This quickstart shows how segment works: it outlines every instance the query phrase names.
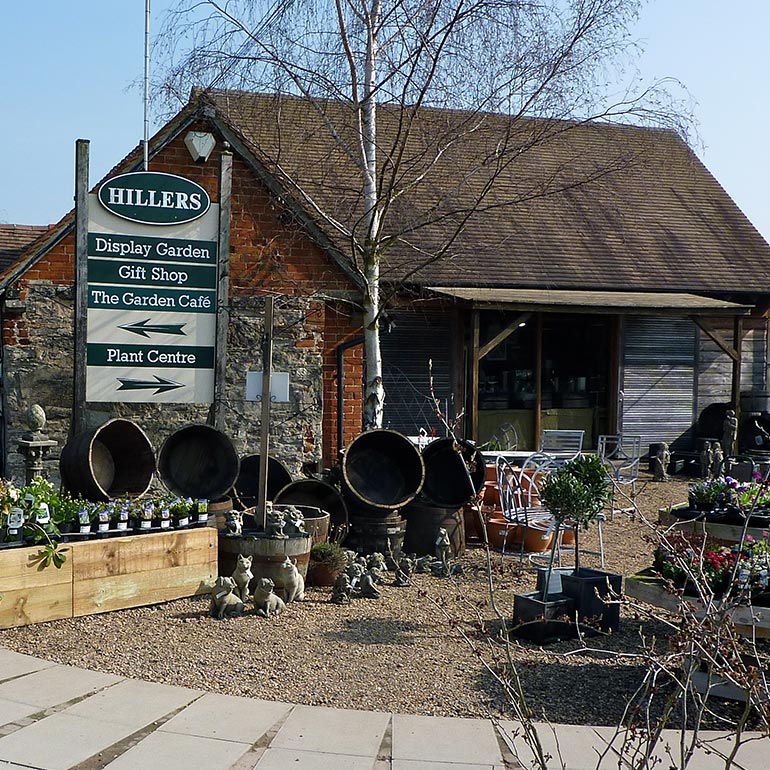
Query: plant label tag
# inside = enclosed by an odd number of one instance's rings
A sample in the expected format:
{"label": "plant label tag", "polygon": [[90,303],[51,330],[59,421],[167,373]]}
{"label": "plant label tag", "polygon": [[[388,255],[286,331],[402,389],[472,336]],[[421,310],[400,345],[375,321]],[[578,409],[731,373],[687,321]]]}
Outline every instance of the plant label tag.
{"label": "plant label tag", "polygon": [[35,518],[36,523],[41,524],[47,524],[51,521],[49,506],[44,502],[40,502],[38,506]]}
{"label": "plant label tag", "polygon": [[140,523],[140,529],[151,529],[152,525],[152,524],[151,520],[146,520],[142,519]]}
{"label": "plant label tag", "polygon": [[12,508],[8,516],[8,529],[18,529],[22,527],[24,522],[24,511],[20,508]]}

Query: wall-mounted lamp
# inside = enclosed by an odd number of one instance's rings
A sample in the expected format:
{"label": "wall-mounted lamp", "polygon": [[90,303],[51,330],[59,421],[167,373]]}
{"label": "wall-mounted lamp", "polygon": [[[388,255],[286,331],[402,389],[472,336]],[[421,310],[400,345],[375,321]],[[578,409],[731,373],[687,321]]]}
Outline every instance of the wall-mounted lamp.
{"label": "wall-mounted lamp", "polygon": [[189,131],[185,137],[184,142],[193,159],[197,163],[205,163],[216,146],[216,141],[212,133]]}

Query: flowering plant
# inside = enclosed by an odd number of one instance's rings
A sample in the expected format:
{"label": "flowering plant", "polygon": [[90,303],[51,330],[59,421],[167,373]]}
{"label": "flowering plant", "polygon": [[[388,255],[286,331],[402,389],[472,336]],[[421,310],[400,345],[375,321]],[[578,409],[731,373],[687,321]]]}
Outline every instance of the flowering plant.
{"label": "flowering plant", "polygon": [[764,532],[763,539],[758,541],[748,535],[742,549],[738,544],[731,546],[721,545],[699,534],[687,533],[678,533],[669,537],[667,543],[658,547],[655,552],[654,565],[663,578],[670,580],[676,587],[684,587],[688,581],[695,582],[701,575],[712,594],[720,596],[730,587],[734,576],[733,588],[737,591],[766,590],[770,581],[770,533]]}
{"label": "flowering plant", "polygon": [[734,494],[734,489],[729,482],[734,480],[723,477],[718,477],[713,479],[705,480],[690,484],[688,490],[690,499],[694,502],[699,503],[709,503],[727,505],[733,500]]}

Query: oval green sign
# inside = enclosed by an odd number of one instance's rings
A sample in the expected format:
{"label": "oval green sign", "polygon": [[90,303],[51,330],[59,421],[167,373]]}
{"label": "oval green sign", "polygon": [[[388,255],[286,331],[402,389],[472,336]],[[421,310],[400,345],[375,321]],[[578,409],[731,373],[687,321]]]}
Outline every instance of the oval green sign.
{"label": "oval green sign", "polygon": [[176,175],[148,171],[123,174],[112,178],[103,183],[98,192],[99,201],[109,211],[119,217],[136,222],[153,225],[174,225],[193,221],[207,212],[211,204],[211,200],[205,189],[195,182]]}

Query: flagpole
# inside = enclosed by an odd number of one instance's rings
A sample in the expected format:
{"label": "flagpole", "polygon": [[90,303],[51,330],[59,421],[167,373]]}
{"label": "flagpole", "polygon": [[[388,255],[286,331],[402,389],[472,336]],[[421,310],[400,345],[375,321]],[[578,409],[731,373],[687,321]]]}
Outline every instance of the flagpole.
{"label": "flagpole", "polygon": [[149,140],[149,73],[150,63],[149,59],[150,53],[150,12],[151,0],[145,0],[145,27],[144,50],[144,118],[143,167],[146,172],[148,170],[149,156],[148,144]]}

